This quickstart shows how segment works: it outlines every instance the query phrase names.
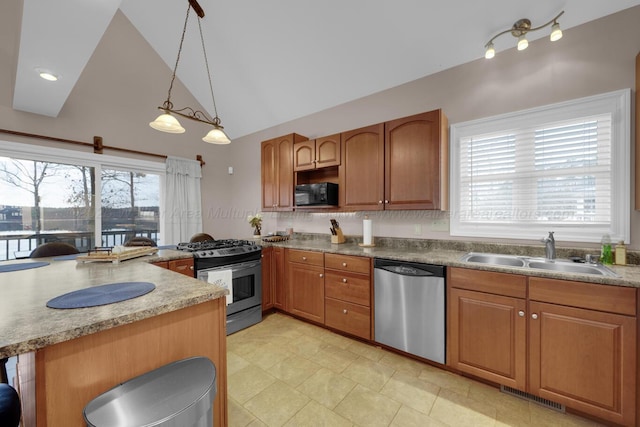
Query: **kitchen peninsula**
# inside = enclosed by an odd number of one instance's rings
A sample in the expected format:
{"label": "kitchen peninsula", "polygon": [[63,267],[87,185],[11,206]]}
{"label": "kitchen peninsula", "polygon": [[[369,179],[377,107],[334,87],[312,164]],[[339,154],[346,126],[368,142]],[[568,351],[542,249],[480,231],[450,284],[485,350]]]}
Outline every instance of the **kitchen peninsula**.
{"label": "kitchen peninsula", "polygon": [[[226,290],[151,264],[191,256],[180,252],[160,250],[159,254],[119,263],[78,263],[74,260],[38,259],[50,263],[38,268],[0,273],[2,296],[0,300],[0,357],[19,355],[20,382],[25,386],[22,397],[25,408],[34,407],[38,426],[56,426],[83,425],[82,410],[90,400],[120,383],[170,362],[193,356],[206,356],[212,360],[217,370],[217,391],[214,407],[215,425],[227,425],[225,302]],[[117,303],[88,308],[59,310],[46,307],[47,301],[62,294],[84,288],[129,281],[143,281],[153,283],[156,289],[146,295]],[[26,263],[34,260],[15,260],[10,263]]]}

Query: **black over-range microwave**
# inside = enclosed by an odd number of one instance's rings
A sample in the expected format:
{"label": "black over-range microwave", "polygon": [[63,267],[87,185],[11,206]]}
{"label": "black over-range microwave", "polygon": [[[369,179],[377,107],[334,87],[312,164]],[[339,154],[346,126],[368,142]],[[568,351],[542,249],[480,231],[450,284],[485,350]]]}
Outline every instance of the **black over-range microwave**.
{"label": "black over-range microwave", "polygon": [[320,183],[296,185],[295,192],[295,202],[296,206],[338,205],[338,185],[334,183],[325,182],[327,183]]}

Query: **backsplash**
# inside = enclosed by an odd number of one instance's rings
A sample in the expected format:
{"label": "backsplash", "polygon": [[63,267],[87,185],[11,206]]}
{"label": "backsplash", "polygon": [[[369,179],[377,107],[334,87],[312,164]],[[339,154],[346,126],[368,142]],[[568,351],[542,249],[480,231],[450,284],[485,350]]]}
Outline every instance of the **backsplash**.
{"label": "backsplash", "polygon": [[[453,240],[400,238],[386,237],[374,237],[374,243],[378,247],[413,250],[442,250],[468,252],[493,253],[539,257],[545,257],[544,245],[530,245],[472,242]],[[557,258],[564,259],[571,257],[579,257],[584,258],[588,254],[599,256],[599,251],[592,248],[564,247],[556,247]],[[313,240],[330,241],[330,234],[295,232],[292,238],[296,240]],[[640,265],[640,252],[627,250],[627,264]],[[354,244],[362,243],[362,236],[356,235],[345,235],[346,242]]]}

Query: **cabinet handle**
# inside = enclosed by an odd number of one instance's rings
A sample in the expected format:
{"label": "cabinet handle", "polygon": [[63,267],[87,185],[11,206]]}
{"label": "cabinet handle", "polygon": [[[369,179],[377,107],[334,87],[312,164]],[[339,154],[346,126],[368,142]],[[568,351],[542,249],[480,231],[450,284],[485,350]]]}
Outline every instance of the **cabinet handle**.
{"label": "cabinet handle", "polygon": [[518,313],[519,317],[524,317],[525,313],[524,311],[520,310]]}
{"label": "cabinet handle", "polygon": [[303,261],[306,261],[307,259],[306,255],[305,257],[304,255],[302,258]]}
{"label": "cabinet handle", "polygon": [[390,202],[387,200],[384,201],[386,205],[387,204]]}
{"label": "cabinet handle", "polygon": [[342,279],[343,283],[347,283],[347,278],[344,278]]}
{"label": "cabinet handle", "polygon": [[319,277],[322,278],[323,276],[322,272],[321,274],[320,272]]}
{"label": "cabinet handle", "polygon": [[381,204],[384,202],[381,200],[380,199],[378,203]]}
{"label": "cabinet handle", "polygon": [[348,310],[347,309],[343,309],[343,314],[348,314]]}
{"label": "cabinet handle", "polygon": [[342,265],[343,267],[347,267],[347,263],[345,262],[343,262]]}
{"label": "cabinet handle", "polygon": [[532,319],[536,320],[534,319],[538,319],[538,315],[535,313],[534,313],[531,315]]}

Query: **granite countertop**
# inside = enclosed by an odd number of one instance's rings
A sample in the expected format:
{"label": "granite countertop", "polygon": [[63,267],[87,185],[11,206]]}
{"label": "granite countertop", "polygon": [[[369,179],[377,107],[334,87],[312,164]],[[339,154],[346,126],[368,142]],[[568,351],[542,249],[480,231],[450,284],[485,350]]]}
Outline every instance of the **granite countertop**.
{"label": "granite countertop", "polygon": [[[340,254],[383,258],[475,269],[565,280],[571,280],[599,284],[640,288],[640,266],[636,265],[618,266],[607,266],[620,277],[614,277],[543,270],[527,268],[502,266],[459,261],[461,257],[468,252],[509,253],[515,253],[518,248],[514,246],[496,249],[492,246],[471,246],[467,243],[461,243],[449,245],[437,242],[418,239],[376,239],[376,247],[362,247],[352,239],[347,239],[347,243],[339,244],[332,244],[328,236],[324,238],[295,238],[282,242],[273,243],[261,242],[263,246],[273,246]],[[569,251],[559,249],[559,258],[564,257],[563,252]],[[529,256],[543,256],[540,254],[534,253]],[[378,246],[378,240],[383,244]]]}
{"label": "granite countertop", "polygon": [[[1,264],[41,261],[51,262],[48,266],[20,271],[0,273],[0,314],[0,358],[28,352],[50,345],[117,326],[130,323],[222,297],[228,294],[227,290],[148,263],[153,262],[192,257],[190,253],[166,250],[160,250],[158,254],[120,262],[119,264],[91,262],[81,263],[74,260],[56,261],[52,258],[28,259],[7,261]],[[145,295],[121,302],[89,308],[69,309],[53,309],[46,307],[47,300],[78,289],[126,281],[142,281],[155,283],[156,289]]]}

